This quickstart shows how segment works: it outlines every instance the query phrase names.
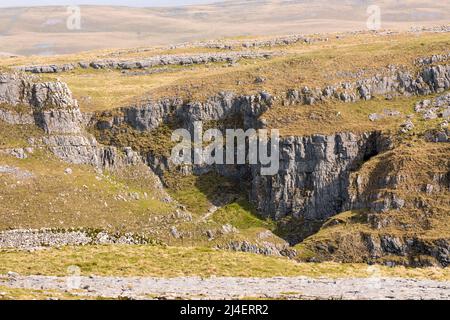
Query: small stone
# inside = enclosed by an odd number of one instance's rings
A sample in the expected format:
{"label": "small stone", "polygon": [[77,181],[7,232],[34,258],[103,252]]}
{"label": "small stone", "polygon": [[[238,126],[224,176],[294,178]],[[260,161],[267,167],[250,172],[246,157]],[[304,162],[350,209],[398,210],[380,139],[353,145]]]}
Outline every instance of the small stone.
{"label": "small stone", "polygon": [[306,97],[305,102],[307,105],[313,105],[315,101],[316,100],[312,97]]}
{"label": "small stone", "polygon": [[405,121],[401,126],[402,128],[401,132],[406,133],[414,129],[414,125],[412,121],[410,120]]}
{"label": "small stone", "polygon": [[15,272],[11,271],[10,270],[7,274],[8,277],[11,278],[15,278],[19,277],[19,274]]}
{"label": "small stone", "polygon": [[210,230],[208,230],[207,229],[206,234],[209,240],[213,240],[214,238],[214,232]]}
{"label": "small stone", "polygon": [[382,119],[382,115],[376,114],[377,113],[373,113],[369,115],[369,120],[373,122],[377,121],[381,119]]}
{"label": "small stone", "polygon": [[444,110],[442,115],[444,119],[449,119],[450,121],[450,107],[448,107]]}
{"label": "small stone", "polygon": [[438,116],[435,111],[436,110],[430,109],[428,110],[424,113],[423,118],[426,120],[432,120],[437,118]]}
{"label": "small stone", "polygon": [[66,168],[64,172],[66,175],[71,175],[73,172],[74,171],[70,168]]}
{"label": "small stone", "polygon": [[180,235],[176,227],[172,226],[170,229],[170,232],[173,237],[177,239],[181,236]]}
{"label": "small stone", "polygon": [[448,142],[449,141],[449,137],[448,137],[446,132],[438,132],[436,135],[436,142],[440,143],[444,142]]}
{"label": "small stone", "polygon": [[258,77],[255,78],[255,83],[262,83],[266,82],[266,78],[258,76]]}
{"label": "small stone", "polygon": [[222,230],[223,234],[227,234],[236,232],[237,231],[236,228],[234,228],[231,224],[227,224],[222,226]]}

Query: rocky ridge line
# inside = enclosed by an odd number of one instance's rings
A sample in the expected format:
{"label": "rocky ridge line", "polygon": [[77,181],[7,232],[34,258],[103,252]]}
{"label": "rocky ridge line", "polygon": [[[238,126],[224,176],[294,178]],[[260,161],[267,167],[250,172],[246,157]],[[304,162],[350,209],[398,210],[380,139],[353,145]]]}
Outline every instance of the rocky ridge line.
{"label": "rocky ridge line", "polygon": [[61,64],[24,66],[16,67],[16,71],[35,73],[55,73],[71,71],[77,68],[88,69],[86,68],[101,69],[117,69],[121,70],[144,69],[160,66],[177,65],[183,65],[183,66],[204,64],[209,63],[225,62],[233,64],[242,59],[267,59],[282,54],[281,52],[269,52],[247,51],[241,52],[214,53],[196,54],[164,55],[131,60],[117,60],[111,59],[88,61],[84,61],[76,63],[71,63]]}

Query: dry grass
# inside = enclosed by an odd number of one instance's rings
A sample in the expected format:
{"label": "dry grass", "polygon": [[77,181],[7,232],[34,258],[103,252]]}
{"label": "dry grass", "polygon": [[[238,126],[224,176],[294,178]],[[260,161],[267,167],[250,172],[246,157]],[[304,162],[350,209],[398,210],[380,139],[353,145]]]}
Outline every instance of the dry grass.
{"label": "dry grass", "polygon": [[10,125],[0,120],[0,148],[17,148],[30,146],[27,140],[30,138],[43,136],[43,131],[33,125]]}
{"label": "dry grass", "polygon": [[[419,37],[412,35],[380,36],[368,34],[364,34],[341,39],[332,39],[328,42],[314,44],[310,46],[294,45],[285,49],[285,56],[264,60],[242,62],[238,67],[229,68],[227,73],[215,74],[204,73],[198,78],[187,78],[182,82],[170,86],[162,86],[157,90],[152,90],[151,94],[158,96],[175,94],[182,96],[188,94],[189,98],[202,100],[220,91],[229,90],[239,93],[246,94],[262,90],[266,90],[275,94],[280,94],[291,88],[299,88],[303,86],[314,87],[352,79],[335,74],[339,71],[354,72],[363,70],[368,77],[390,64],[411,66],[415,57],[420,56],[427,56],[434,53],[448,51],[450,44],[449,36],[444,34],[432,34]],[[254,80],[257,75],[268,79],[263,84],[256,84]]]}
{"label": "dry grass", "polygon": [[[195,276],[207,277],[213,276],[254,277],[297,276],[342,278],[351,277],[370,277],[370,271],[366,264],[350,264],[328,263],[312,264],[300,263],[283,258],[269,257],[252,254],[222,251],[204,248],[191,248],[148,246],[109,246],[66,247],[59,249],[52,249],[37,251],[32,253],[20,251],[0,251],[0,275],[12,270],[23,275],[50,275],[65,276],[68,266],[75,265],[80,267],[82,275],[125,276],[141,276],[164,277]],[[423,278],[430,279],[449,280],[450,276],[448,269],[409,269],[401,267],[391,268],[380,266],[381,275],[391,277]]]}
{"label": "dry grass", "polygon": [[[368,101],[360,100],[354,103],[346,103],[334,101],[326,102],[322,104],[310,106],[306,105],[297,105],[285,106],[277,105],[264,114],[263,118],[267,120],[268,127],[280,130],[280,134],[284,136],[301,136],[315,134],[332,134],[336,132],[349,132],[357,133],[373,131],[380,131],[397,133],[401,124],[404,122],[407,115],[414,114],[414,107],[416,103],[425,99],[432,99],[435,95],[422,97],[399,97],[392,100],[387,100],[381,97],[376,97]],[[425,122],[418,119],[412,119],[418,125],[414,131],[417,135],[422,132],[427,128],[432,127],[435,123],[431,121]],[[375,121],[370,121],[369,115],[373,113],[384,115],[386,111],[399,111],[401,115],[395,116],[387,116]]]}
{"label": "dry grass", "polygon": [[[170,72],[165,72],[156,74],[142,75],[126,75],[117,70],[76,70],[62,74],[58,74],[58,78],[67,83],[78,101],[82,110],[87,112],[107,110],[123,106],[127,106],[140,103],[151,91],[162,86],[168,86],[188,78],[195,78],[204,73],[212,72],[209,70],[214,68],[214,72],[221,73],[224,69],[219,65],[212,66],[197,66],[186,68],[178,66],[173,66],[169,68]],[[42,76],[46,80],[55,80],[54,76]]]}
{"label": "dry grass", "polygon": [[[395,222],[392,228],[384,228],[389,232],[399,231],[405,235],[418,235],[431,238],[450,237],[450,192],[443,182],[436,182],[437,177],[445,178],[449,171],[450,165],[449,155],[450,151],[450,145],[442,143],[427,143],[417,139],[401,144],[395,149],[375,157],[363,165],[356,174],[363,183],[363,194],[376,194],[386,192],[392,193],[405,200],[407,205],[403,209],[389,213],[390,219]],[[397,177],[397,184],[387,186],[382,182],[384,177]],[[427,186],[434,186],[432,194],[426,194]],[[422,203],[421,209],[416,207],[415,203]]]}

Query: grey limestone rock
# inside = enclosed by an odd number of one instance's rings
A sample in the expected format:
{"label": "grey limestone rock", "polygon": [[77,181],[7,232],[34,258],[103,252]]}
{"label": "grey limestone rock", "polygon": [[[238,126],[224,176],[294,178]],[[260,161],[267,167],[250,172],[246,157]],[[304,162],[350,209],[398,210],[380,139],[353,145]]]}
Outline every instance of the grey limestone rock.
{"label": "grey limestone rock", "polygon": [[387,143],[379,133],[375,132],[358,135],[350,133],[338,133],[334,135],[315,135],[307,137],[291,137],[283,138],[280,142],[280,168],[278,174],[271,176],[261,176],[259,168],[253,168],[252,173],[250,198],[260,213],[264,216],[278,219],[288,216],[301,217],[316,220],[325,219],[337,213],[342,212],[345,203],[349,200],[348,189],[350,172],[359,166],[361,162],[386,148]]}

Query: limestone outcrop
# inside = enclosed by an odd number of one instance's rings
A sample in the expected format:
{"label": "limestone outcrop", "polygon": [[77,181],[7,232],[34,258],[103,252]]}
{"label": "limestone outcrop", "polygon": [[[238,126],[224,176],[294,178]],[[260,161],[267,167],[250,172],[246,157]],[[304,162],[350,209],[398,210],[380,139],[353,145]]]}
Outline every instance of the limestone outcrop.
{"label": "limestone outcrop", "polygon": [[258,168],[254,168],[252,176],[250,198],[262,215],[276,220],[289,216],[311,220],[324,220],[338,213],[343,211],[345,204],[349,199],[348,189],[350,181],[350,173],[358,168],[365,161],[389,147],[389,140],[378,132],[372,132],[363,134],[339,133],[327,136],[321,135],[315,135],[308,137],[286,137],[280,143],[280,169],[278,174],[273,176],[260,176]]}
{"label": "limestone outcrop", "polygon": [[101,169],[130,164],[137,164],[141,159],[137,154],[128,150],[121,151],[112,146],[102,146],[97,143],[96,139],[85,131],[85,127],[89,118],[81,113],[77,101],[73,98],[70,90],[66,84],[61,82],[38,82],[36,78],[21,74],[0,74],[0,103],[6,107],[0,109],[0,119],[10,124],[22,125],[27,124],[34,124],[43,130],[44,134],[41,139],[33,139],[32,146],[46,145],[56,156],[67,162],[79,164],[89,164]]}
{"label": "limestone outcrop", "polygon": [[322,88],[312,88],[304,87],[300,89],[293,89],[288,91],[284,100],[284,105],[297,104],[302,104],[311,105],[328,100],[333,99],[339,100],[343,102],[354,102],[358,100],[369,100],[375,96],[385,97],[391,99],[395,96],[400,96],[425,95],[442,92],[450,88],[450,65],[443,64],[439,65],[425,66],[416,76],[407,70],[392,66],[372,77],[351,82],[345,82],[338,85],[329,85]]}
{"label": "limestone outcrop", "polygon": [[239,52],[212,53],[196,54],[163,55],[146,58],[130,60],[109,59],[89,61],[83,61],[76,63],[71,63],[61,64],[21,66],[16,68],[17,71],[33,73],[37,74],[42,73],[57,73],[69,71],[77,68],[88,69],[86,68],[101,69],[117,69],[121,70],[144,69],[161,66],[176,65],[197,65],[201,64],[222,62],[231,63],[235,63],[242,59],[265,59],[282,54],[278,52],[243,51]]}

